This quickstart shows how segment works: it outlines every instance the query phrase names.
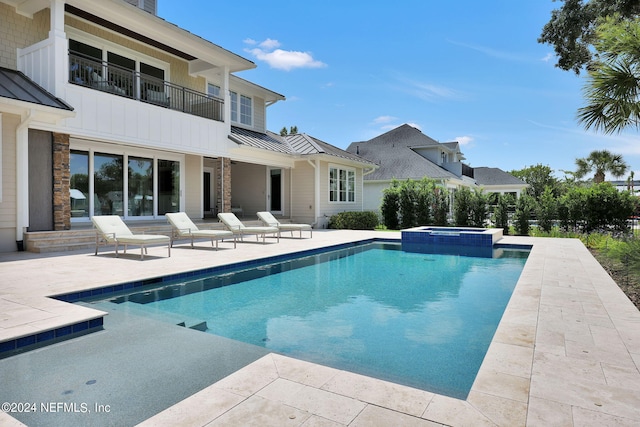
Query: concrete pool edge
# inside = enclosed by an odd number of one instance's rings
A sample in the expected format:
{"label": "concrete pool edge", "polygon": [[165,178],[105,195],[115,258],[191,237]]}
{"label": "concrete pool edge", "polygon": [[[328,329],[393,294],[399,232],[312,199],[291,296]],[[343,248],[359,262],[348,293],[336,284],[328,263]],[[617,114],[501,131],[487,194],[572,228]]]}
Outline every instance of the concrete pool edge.
{"label": "concrete pool edge", "polygon": [[[621,303],[626,308],[622,321],[629,321],[628,316],[640,323],[640,314],[580,242],[561,239],[555,241],[513,237],[505,239],[516,245],[532,245],[532,250],[468,397],[464,401],[306,362],[271,354],[202,391],[192,400],[188,399],[157,415],[141,425],[169,425],[179,415],[200,420],[188,425],[201,425],[216,420],[222,423],[239,419],[253,408],[280,409],[281,422],[295,407],[309,418],[320,417],[347,424],[357,419],[384,420],[395,423],[412,418],[449,425],[489,425],[512,426],[564,424],[579,425],[593,417],[605,423],[612,422],[629,425],[640,421],[640,412],[632,407],[639,402],[640,394],[637,390],[630,401],[617,406],[605,386],[595,384],[585,394],[596,395],[588,405],[583,402],[584,397],[575,397],[576,388],[570,386],[555,393],[555,399],[546,395],[545,381],[537,377],[554,375],[567,377],[566,373],[546,370],[544,366],[536,370],[533,362],[553,355],[561,358],[562,349],[549,346],[546,329],[553,327],[541,313],[572,307],[576,300],[549,299],[546,304],[542,304],[545,286],[571,295],[585,293],[590,305],[594,295],[573,276],[563,287],[559,278],[567,275],[562,262],[551,258],[554,243],[563,243],[579,254],[571,259],[570,268],[580,267],[593,281],[595,294],[611,295],[616,311]],[[202,419],[201,400],[216,401],[221,393],[233,393],[237,401],[216,405],[214,413]],[[311,405],[299,396],[307,394],[326,399],[343,408],[339,420],[332,410]],[[298,388],[298,394],[282,396],[282,387]],[[632,334],[631,344],[636,352],[640,349],[639,335]],[[589,358],[582,359],[575,354],[567,363],[590,363]],[[248,378],[260,379],[247,388],[242,388]],[[562,339],[571,344],[575,338],[566,333]],[[540,333],[540,351],[536,352],[536,339]],[[621,405],[622,415],[610,409]],[[636,365],[631,377],[638,374]],[[359,413],[352,418],[344,414]],[[564,255],[571,252],[562,247]],[[545,322],[539,331],[539,321]]]}
{"label": "concrete pool edge", "polygon": [[[505,236],[504,242],[534,246],[468,400],[462,401],[435,395],[418,397],[419,405],[427,405],[423,413],[416,417],[416,410],[402,409],[392,402],[399,396],[413,396],[415,390],[381,382],[371,389],[368,377],[356,378],[341,372],[354,391],[323,388],[314,377],[328,368],[314,365],[312,369],[295,360],[277,363],[278,372],[283,373],[288,369],[301,371],[300,375],[283,374],[283,378],[275,379],[264,392],[247,395],[224,391],[213,396],[199,393],[151,418],[159,425],[183,421],[182,425],[204,425],[203,419],[222,422],[233,416],[248,414],[254,419],[270,420],[269,416],[288,415],[278,420],[288,422],[293,414],[299,422],[315,417],[327,419],[326,407],[344,399],[362,409],[355,416],[353,424],[374,420],[399,423],[410,418],[425,423],[429,420],[448,425],[584,425],[589,423],[631,425],[640,423],[640,399],[638,366],[640,362],[640,314],[583,245],[578,240]],[[103,273],[112,271],[114,266],[137,266],[125,276],[150,276],[158,270],[180,271],[186,264],[200,262],[194,258],[201,256],[203,261],[223,263],[230,259],[255,258],[267,250],[281,253],[335,242],[359,240],[366,236],[392,237],[392,233],[327,231],[314,233],[314,240],[288,242],[284,245],[246,245],[246,250],[213,252],[182,250],[188,258],[180,259],[178,253],[170,259],[150,257],[142,263],[108,257],[94,257],[88,254],[62,255],[52,263],[28,254],[0,257],[8,282],[0,287],[0,294],[26,293],[43,298],[46,294],[63,293],[71,289],[84,289],[114,282]],[[313,396],[317,404],[315,409],[295,400],[296,390],[299,396]],[[46,286],[37,281],[43,268],[50,269],[53,278]],[[378,405],[376,399],[365,396],[364,392],[381,393],[386,403]],[[233,380],[248,373],[245,368],[226,378],[228,388]],[[20,425],[18,421],[0,412],[0,421]],[[67,273],[77,267],[76,281],[70,281]],[[187,409],[186,418],[177,418],[179,408]],[[219,405],[225,406],[224,413],[214,417]],[[272,368],[261,365],[259,371],[268,374]],[[275,390],[288,391],[276,397]],[[57,272],[68,277],[55,279]],[[29,264],[21,264],[22,258],[29,259]],[[346,408],[344,413],[353,414],[353,409]]]}

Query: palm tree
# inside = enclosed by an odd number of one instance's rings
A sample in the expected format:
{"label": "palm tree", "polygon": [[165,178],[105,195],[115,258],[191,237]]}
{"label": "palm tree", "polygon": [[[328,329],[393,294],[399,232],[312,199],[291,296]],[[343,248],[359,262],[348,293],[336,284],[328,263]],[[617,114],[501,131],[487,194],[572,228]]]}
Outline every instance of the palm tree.
{"label": "palm tree", "polygon": [[626,128],[640,128],[640,73],[636,64],[625,61],[616,64],[603,64],[589,72],[589,81],[584,90],[584,96],[588,103],[586,106],[578,109],[578,121],[582,123],[586,129],[593,128],[607,134],[619,132]]}
{"label": "palm tree", "polygon": [[626,128],[640,128],[640,59],[640,21],[636,20],[628,21],[622,21],[615,15],[602,21],[596,31],[598,40],[595,44],[599,59],[593,63],[588,71],[589,76],[583,90],[587,106],[578,109],[577,119],[588,129],[593,128],[608,134],[619,132]]}
{"label": "palm tree", "polygon": [[574,175],[578,178],[581,178],[595,170],[594,183],[599,183],[604,182],[606,172],[608,172],[616,178],[625,174],[628,168],[621,155],[613,154],[607,150],[597,150],[590,153],[589,157],[576,159],[576,164],[578,168]]}

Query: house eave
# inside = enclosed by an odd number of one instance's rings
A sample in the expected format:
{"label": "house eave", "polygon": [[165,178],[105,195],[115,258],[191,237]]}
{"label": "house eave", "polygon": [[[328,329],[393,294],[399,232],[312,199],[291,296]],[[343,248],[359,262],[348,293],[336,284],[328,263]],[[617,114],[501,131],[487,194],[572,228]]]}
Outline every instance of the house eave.
{"label": "house eave", "polygon": [[35,117],[38,121],[50,124],[56,124],[61,120],[75,117],[76,112],[72,110],[68,110],[37,104],[25,101],[16,100],[8,98],[0,97],[0,113],[12,114],[20,116],[24,116],[30,112],[36,113]]}
{"label": "house eave", "polygon": [[[186,60],[191,63],[197,62],[197,68],[201,71],[209,70],[227,66],[230,72],[236,72],[256,68],[256,64],[249,60],[240,56],[155,15],[120,0],[104,0],[92,2],[84,0],[67,0],[66,4],[72,15],[104,27],[119,34],[149,45]],[[12,3],[21,3],[15,0]],[[130,29],[135,28],[135,32]]]}

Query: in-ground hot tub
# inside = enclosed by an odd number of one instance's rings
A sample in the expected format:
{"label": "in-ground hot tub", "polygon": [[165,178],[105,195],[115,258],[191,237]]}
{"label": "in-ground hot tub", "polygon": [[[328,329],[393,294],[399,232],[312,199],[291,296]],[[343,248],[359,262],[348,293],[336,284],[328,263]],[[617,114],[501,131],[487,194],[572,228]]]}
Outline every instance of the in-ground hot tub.
{"label": "in-ground hot tub", "polygon": [[463,254],[469,254],[481,256],[491,256],[494,244],[500,240],[503,236],[503,229],[499,228],[487,229],[483,228],[461,227],[451,227],[421,226],[401,231],[402,249],[408,252],[430,252],[435,244],[441,250],[448,247],[453,252]]}

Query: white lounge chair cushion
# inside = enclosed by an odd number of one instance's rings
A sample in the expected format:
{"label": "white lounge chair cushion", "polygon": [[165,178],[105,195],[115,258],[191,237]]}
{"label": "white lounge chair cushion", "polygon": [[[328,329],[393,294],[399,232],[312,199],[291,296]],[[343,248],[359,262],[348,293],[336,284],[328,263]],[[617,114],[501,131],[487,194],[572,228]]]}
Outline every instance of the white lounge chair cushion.
{"label": "white lounge chair cushion", "polygon": [[308,224],[284,223],[279,222],[270,212],[257,212],[257,215],[263,223],[269,226],[277,227],[281,230],[311,230],[312,226]]}
{"label": "white lounge chair cushion", "polygon": [[219,213],[218,216],[220,220],[224,223],[227,228],[235,233],[248,234],[255,233],[259,234],[272,233],[276,233],[280,230],[276,227],[263,226],[251,226],[247,227],[232,213]]}
{"label": "white lounge chair cushion", "polygon": [[230,237],[234,235],[231,231],[223,230],[200,230],[184,212],[178,212],[176,213],[167,213],[165,215],[172,226],[180,236],[186,237],[190,236],[212,238],[218,237],[220,238],[225,236]]}
{"label": "white lounge chair cushion", "polygon": [[146,234],[133,234],[119,216],[115,215],[107,215],[103,216],[93,216],[92,221],[97,230],[98,230],[105,240],[111,243],[116,241],[120,243],[129,243],[133,244],[146,243],[160,243],[169,242],[170,238],[164,235]]}

